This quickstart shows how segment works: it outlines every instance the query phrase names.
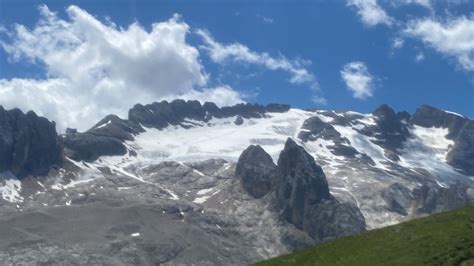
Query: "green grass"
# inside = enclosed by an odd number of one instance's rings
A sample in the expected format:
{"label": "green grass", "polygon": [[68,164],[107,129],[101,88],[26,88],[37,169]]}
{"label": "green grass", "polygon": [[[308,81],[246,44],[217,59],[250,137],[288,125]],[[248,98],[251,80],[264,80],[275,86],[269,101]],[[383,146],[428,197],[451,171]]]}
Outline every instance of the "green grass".
{"label": "green grass", "polygon": [[474,204],[464,208],[437,214],[392,226],[363,233],[359,235],[335,240],[291,254],[258,263],[255,265],[377,265],[453,265],[474,266]]}

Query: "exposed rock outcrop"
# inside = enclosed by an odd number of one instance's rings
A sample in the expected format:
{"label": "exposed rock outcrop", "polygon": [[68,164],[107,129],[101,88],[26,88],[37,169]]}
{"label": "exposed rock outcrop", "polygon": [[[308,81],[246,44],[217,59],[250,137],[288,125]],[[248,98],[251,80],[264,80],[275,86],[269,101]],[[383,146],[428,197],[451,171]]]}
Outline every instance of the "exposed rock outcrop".
{"label": "exposed rock outcrop", "polygon": [[281,210],[283,219],[309,234],[314,239],[319,241],[352,234],[365,230],[365,221],[363,216],[359,209],[351,203],[340,203],[330,194],[328,184],[325,175],[320,166],[317,165],[311,155],[289,138],[286,143],[284,149],[281,153],[278,162],[275,189],[276,203]]}
{"label": "exposed rock outcrop", "polygon": [[65,148],[65,155],[69,157],[74,160],[94,161],[101,156],[123,155],[126,154],[127,150],[124,144],[118,139],[113,137],[96,135],[89,133],[78,133],[74,134],[68,134],[64,136],[63,141]]}
{"label": "exposed rock outcrop", "polygon": [[428,214],[459,208],[464,206],[474,199],[468,194],[466,186],[461,183],[456,183],[446,187],[442,187],[436,184],[424,184],[420,187],[414,189],[413,193],[415,198],[419,202],[417,212],[421,214]]}
{"label": "exposed rock outcrop", "polygon": [[429,128],[431,127],[444,128],[449,128],[449,133],[446,137],[451,140],[455,141],[455,145],[450,151],[447,157],[448,163],[462,172],[466,174],[474,176],[474,121],[456,114],[451,113],[426,105],[421,105],[416,111],[410,120],[411,124]]}
{"label": "exposed rock outcrop", "polygon": [[406,187],[398,183],[392,183],[382,194],[382,196],[386,202],[390,211],[396,212],[402,215],[407,215],[410,208],[413,202],[413,196],[410,190]]}
{"label": "exposed rock outcrop", "polygon": [[272,182],[275,176],[276,165],[274,164],[272,159],[269,154],[264,151],[259,145],[250,145],[240,156],[236,168],[236,176],[240,178],[242,186],[250,195],[256,198],[260,198],[267,194],[271,189]]}
{"label": "exposed rock outcrop", "polygon": [[10,171],[17,177],[22,178],[31,175],[46,175],[52,166],[60,166],[62,163],[62,153],[61,146],[56,131],[54,122],[50,122],[46,118],[37,116],[32,110],[25,114],[18,109],[14,109],[7,111],[0,105],[0,172],[6,171]]}
{"label": "exposed rock outcrop", "polygon": [[361,130],[361,133],[365,135],[374,137],[373,142],[388,150],[392,151],[391,158],[392,160],[397,161],[396,151],[404,146],[402,145],[409,135],[406,121],[408,113],[397,113],[389,106],[385,104],[380,106],[372,113],[375,119],[376,124],[371,126],[366,127]]}
{"label": "exposed rock outcrop", "polygon": [[245,103],[219,108],[213,103],[207,102],[202,105],[197,101],[175,100],[171,102],[164,101],[146,105],[136,104],[129,112],[129,121],[149,127],[161,129],[169,125],[176,125],[182,122],[186,119],[201,121],[207,121],[214,117],[219,118],[237,116],[244,118],[256,118],[263,117],[266,112],[285,112],[289,110],[289,105],[275,104],[264,105]]}

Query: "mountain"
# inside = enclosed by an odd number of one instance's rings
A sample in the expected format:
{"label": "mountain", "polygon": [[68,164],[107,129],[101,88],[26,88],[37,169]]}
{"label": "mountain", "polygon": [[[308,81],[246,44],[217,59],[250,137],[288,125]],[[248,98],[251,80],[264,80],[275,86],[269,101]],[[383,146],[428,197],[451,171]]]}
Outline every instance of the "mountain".
{"label": "mountain", "polygon": [[461,209],[450,211],[384,228],[363,233],[359,235],[335,240],[298,252],[259,263],[255,265],[369,265],[472,265],[474,261],[474,205],[470,205]]}
{"label": "mountain", "polygon": [[[464,206],[474,200],[474,120],[429,106],[420,106],[415,113],[397,112],[385,104],[368,114],[349,111],[303,110],[280,104],[241,104],[229,107],[218,107],[212,103],[201,104],[196,101],[176,101],[133,106],[126,120],[115,115],[107,116],[84,133],[69,128],[65,134],[57,135],[53,123],[29,113],[30,119],[9,115],[20,111],[2,111],[7,114],[0,117],[3,141],[28,152],[20,158],[39,163],[20,164],[9,158],[17,158],[16,149],[2,149],[0,194],[1,225],[0,260],[15,263],[38,261],[55,264],[153,265],[157,263],[178,264],[244,265],[337,238],[387,226],[430,214]],[[10,141],[18,132],[29,132],[25,141]],[[27,168],[16,165],[32,165]]]}

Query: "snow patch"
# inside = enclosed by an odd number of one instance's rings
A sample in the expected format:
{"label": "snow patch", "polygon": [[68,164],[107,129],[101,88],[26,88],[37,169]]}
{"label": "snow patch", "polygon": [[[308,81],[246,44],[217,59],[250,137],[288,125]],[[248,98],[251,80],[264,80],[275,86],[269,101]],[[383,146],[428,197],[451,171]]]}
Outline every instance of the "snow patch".
{"label": "snow patch", "polygon": [[7,201],[13,203],[19,203],[23,202],[24,199],[20,194],[22,187],[21,181],[20,181],[16,179],[4,179],[3,181],[4,185],[0,185],[0,193],[2,194],[2,198]]}

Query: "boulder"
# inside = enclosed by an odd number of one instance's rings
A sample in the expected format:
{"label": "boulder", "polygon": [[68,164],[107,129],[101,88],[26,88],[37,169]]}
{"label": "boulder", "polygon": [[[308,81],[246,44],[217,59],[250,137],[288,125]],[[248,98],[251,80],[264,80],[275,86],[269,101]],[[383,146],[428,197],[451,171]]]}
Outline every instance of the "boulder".
{"label": "boulder", "polygon": [[259,145],[250,145],[240,156],[236,168],[235,175],[240,178],[242,186],[245,190],[249,194],[255,198],[260,198],[266,195],[271,189],[272,182],[275,176],[276,166],[269,154],[264,151]]}
{"label": "boulder", "polygon": [[236,125],[242,125],[244,121],[242,117],[239,115],[238,115],[235,120],[234,123]]}

